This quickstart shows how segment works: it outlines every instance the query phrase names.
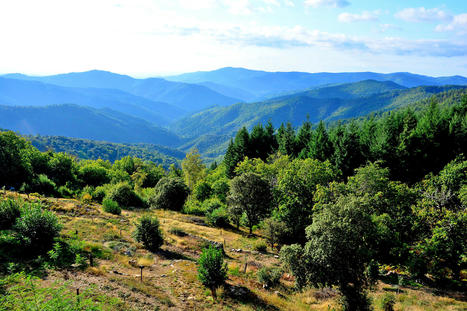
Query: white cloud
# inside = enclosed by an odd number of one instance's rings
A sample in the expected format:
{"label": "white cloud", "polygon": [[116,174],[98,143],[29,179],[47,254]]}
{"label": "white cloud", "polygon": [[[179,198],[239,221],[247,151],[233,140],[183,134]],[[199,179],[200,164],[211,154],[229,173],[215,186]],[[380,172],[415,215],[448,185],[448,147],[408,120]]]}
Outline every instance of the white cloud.
{"label": "white cloud", "polygon": [[305,4],[306,6],[310,6],[315,8],[320,7],[330,7],[339,8],[347,6],[350,4],[347,0],[305,0]]}
{"label": "white cloud", "polygon": [[291,0],[284,0],[284,4],[287,6],[291,7],[295,7],[295,3]]}
{"label": "white cloud", "polygon": [[380,29],[379,31],[383,33],[388,31],[391,30],[399,30],[403,29],[399,26],[392,24],[380,24]]}
{"label": "white cloud", "polygon": [[463,13],[455,16],[454,17],[450,23],[445,25],[438,25],[436,28],[437,31],[454,31],[459,33],[460,34],[466,34],[467,32],[467,13]]}
{"label": "white cloud", "polygon": [[363,12],[359,14],[347,13],[348,12],[341,13],[338,17],[339,22],[349,23],[363,21],[374,21],[378,20],[378,15],[379,17],[380,11],[378,10],[376,11],[371,11],[373,12],[367,11],[363,11]]}
{"label": "white cloud", "polygon": [[438,8],[428,9],[422,7],[417,8],[407,8],[400,11],[395,14],[395,17],[406,21],[413,22],[432,22],[436,21],[449,20],[452,18],[450,14]]}

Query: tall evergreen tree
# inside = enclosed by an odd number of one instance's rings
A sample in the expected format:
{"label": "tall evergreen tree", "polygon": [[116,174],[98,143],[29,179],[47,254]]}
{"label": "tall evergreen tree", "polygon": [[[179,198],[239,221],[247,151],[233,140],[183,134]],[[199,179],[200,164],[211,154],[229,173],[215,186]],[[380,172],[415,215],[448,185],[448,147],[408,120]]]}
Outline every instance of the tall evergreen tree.
{"label": "tall evergreen tree", "polygon": [[332,143],[329,138],[323,121],[320,122],[317,128],[313,133],[314,133],[310,142],[308,146],[308,157],[323,161],[330,159],[332,155],[333,151]]}

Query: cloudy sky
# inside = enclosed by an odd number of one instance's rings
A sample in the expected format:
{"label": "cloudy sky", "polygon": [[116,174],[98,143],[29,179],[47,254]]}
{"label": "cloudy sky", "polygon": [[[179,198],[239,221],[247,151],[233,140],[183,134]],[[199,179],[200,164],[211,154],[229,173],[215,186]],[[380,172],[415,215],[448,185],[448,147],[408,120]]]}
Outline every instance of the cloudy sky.
{"label": "cloudy sky", "polygon": [[0,73],[20,72],[39,75],[96,69],[108,70],[140,77],[163,75],[200,70],[210,70],[228,66],[275,71],[339,72],[346,71],[367,71],[386,72],[407,71],[438,76],[459,74],[467,77],[467,0],[209,0],[0,0]]}

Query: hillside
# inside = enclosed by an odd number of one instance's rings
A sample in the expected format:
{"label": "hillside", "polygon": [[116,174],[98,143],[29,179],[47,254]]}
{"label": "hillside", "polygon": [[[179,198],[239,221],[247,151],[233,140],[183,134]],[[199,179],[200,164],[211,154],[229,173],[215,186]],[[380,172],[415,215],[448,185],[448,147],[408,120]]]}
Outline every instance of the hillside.
{"label": "hillside", "polygon": [[0,106],[0,128],[3,128],[20,132],[21,134],[61,136],[124,143],[146,143],[157,144],[167,146],[177,146],[181,141],[179,137],[165,129],[153,125],[141,119],[135,118],[122,113],[107,109],[96,109],[74,105],[53,105],[55,106],[37,107],[18,107]]}
{"label": "hillside", "polygon": [[[244,126],[250,128],[258,123],[265,123],[270,120],[276,128],[283,122],[291,122],[294,127],[304,122],[308,117],[313,124],[322,120],[327,121],[362,116],[371,112],[393,109],[407,105],[439,93],[454,89],[465,89],[461,87],[452,86],[440,87],[421,87],[409,89],[397,89],[397,85],[390,83],[387,89],[388,82],[369,81],[324,88],[281,97],[258,103],[238,104],[222,108],[218,107],[206,110],[192,115],[174,123],[171,127],[176,133],[185,136],[197,136],[209,133],[214,133],[222,135],[231,133]],[[382,89],[383,93],[367,95]],[[381,86],[376,89],[375,85]],[[392,91],[385,91],[392,88]]]}
{"label": "hillside", "polygon": [[113,162],[127,156],[136,157],[147,161],[151,161],[158,164],[162,164],[166,169],[171,164],[175,164],[186,156],[183,152],[158,145],[141,143],[137,144],[121,144],[83,139],[58,136],[47,136],[31,135],[26,137],[33,145],[41,151],[46,151],[51,150],[57,152],[64,152],[75,156],[81,159],[97,160],[98,159],[107,160]]}
{"label": "hillside", "polygon": [[[143,213],[158,217],[166,241],[160,251],[153,253],[144,249],[140,243],[135,242],[131,234],[142,211],[125,211],[119,216],[104,212],[99,204],[82,202],[74,199],[60,199],[22,195],[12,192],[1,192],[0,199],[21,197],[24,201],[41,202],[49,210],[55,212],[64,226],[63,237],[72,241],[78,241],[94,255],[93,265],[85,268],[53,269],[46,270],[47,277],[30,283],[14,274],[2,282],[6,289],[16,285],[18,302],[27,293],[35,293],[37,302],[44,299],[43,295],[52,292],[65,299],[76,300],[76,288],[80,290],[81,300],[89,299],[105,310],[111,311],[148,310],[232,310],[245,311],[262,309],[274,311],[281,310],[299,311],[312,310],[327,310],[338,307],[340,297],[336,289],[306,289],[300,292],[293,290],[295,278],[286,272],[281,278],[280,285],[273,288],[264,288],[256,276],[263,266],[279,267],[276,250],[257,252],[254,247],[265,242],[262,236],[247,237],[246,232],[232,229],[209,227],[204,224],[204,217],[191,216],[171,211],[152,210]],[[409,282],[399,286],[394,278],[386,277],[375,285],[370,295],[378,311],[384,311],[380,306],[387,293],[393,292],[395,297],[395,310],[436,311],[462,310],[467,307],[464,294],[454,291],[441,291]],[[201,250],[208,241],[224,243],[228,270],[228,278],[224,289],[218,291],[219,296],[215,302],[197,279],[197,263]],[[141,282],[139,265],[143,266],[143,278]],[[25,290],[21,296],[18,290]],[[43,291],[36,290],[43,287]]]}
{"label": "hillside", "polygon": [[42,106],[68,104],[74,104],[82,106],[87,106],[95,108],[107,108],[136,117],[141,118],[147,121],[160,125],[165,125],[187,113],[182,109],[169,104],[151,100],[114,89],[107,89],[90,87],[86,88],[55,86],[56,85],[39,82],[4,78],[0,77],[0,103],[3,105],[16,106]]}
{"label": "hillside", "polygon": [[378,81],[391,81],[406,87],[411,87],[431,85],[439,86],[448,84],[459,85],[467,85],[467,78],[459,76],[441,77],[433,77],[402,72],[386,74],[370,72],[318,73],[292,72],[270,72],[251,70],[240,68],[225,67],[217,70],[182,74],[182,75],[166,77],[166,79],[173,81],[192,83],[198,83],[209,82],[223,85],[256,95],[255,101],[261,100],[286,93],[318,87],[330,84],[336,84],[349,83],[372,79]]}
{"label": "hillside", "polygon": [[160,78],[138,79],[105,71],[93,70],[87,72],[71,73],[41,77],[16,74],[5,75],[5,77],[9,77],[17,79],[38,81],[59,86],[79,88],[103,88],[120,90],[152,101],[167,103],[176,106],[180,109],[191,112],[214,106],[226,106],[240,101],[240,100],[220,94],[204,86],[192,84],[168,81]]}

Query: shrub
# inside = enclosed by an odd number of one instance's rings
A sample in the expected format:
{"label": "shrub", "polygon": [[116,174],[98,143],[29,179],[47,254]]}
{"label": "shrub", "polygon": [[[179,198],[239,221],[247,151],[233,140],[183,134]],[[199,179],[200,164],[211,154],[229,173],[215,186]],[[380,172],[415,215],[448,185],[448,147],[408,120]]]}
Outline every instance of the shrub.
{"label": "shrub", "polygon": [[17,201],[16,201],[9,199],[8,200],[0,201],[0,230],[4,230],[11,229],[14,224],[16,220],[20,215],[20,207]]}
{"label": "shrub", "polygon": [[150,203],[151,207],[161,209],[166,209],[178,211],[181,211],[189,193],[189,189],[180,178],[168,177],[164,177],[159,180],[156,186],[154,191],[154,195],[150,199]]}
{"label": "shrub", "polygon": [[205,215],[205,211],[198,201],[193,200],[189,200],[183,207],[182,213],[186,214],[199,216],[203,216]]}
{"label": "shrub", "polygon": [[57,187],[54,181],[53,181],[46,175],[42,174],[35,178],[33,179],[30,184],[25,186],[24,188],[25,192],[31,193],[32,192],[36,192],[42,194],[42,195],[53,196],[57,194]]}
{"label": "shrub", "polygon": [[163,243],[163,238],[162,233],[159,227],[159,222],[156,217],[152,218],[148,216],[143,216],[139,221],[139,222],[136,226],[136,230],[134,234],[136,241],[143,243],[144,247],[149,250],[153,252],[158,250]]}
{"label": "shrub", "polygon": [[104,199],[102,203],[104,211],[115,215],[120,215],[121,213],[121,209],[117,202],[113,201],[109,199]]}
{"label": "shrub", "polygon": [[207,199],[211,196],[212,192],[212,188],[211,187],[207,182],[203,181],[202,181],[195,186],[194,190],[194,194],[195,198],[201,202],[205,201]]}
{"label": "shrub", "polygon": [[257,242],[254,246],[254,250],[255,250],[259,252],[266,253],[267,251],[267,246],[265,242],[264,241],[261,241]]}
{"label": "shrub", "polygon": [[202,203],[202,207],[206,213],[210,213],[217,209],[226,207],[225,206],[219,199],[215,198],[211,198],[211,199],[206,200]]}
{"label": "shrub", "polygon": [[259,269],[257,273],[257,278],[260,283],[264,285],[263,286],[267,288],[269,287],[273,287],[279,284],[282,276],[282,270],[278,268],[266,267],[262,267],[264,268]]}
{"label": "shrub", "polygon": [[212,190],[214,194],[215,195],[223,202],[225,203],[226,201],[227,195],[229,191],[229,183],[227,178],[221,178],[223,179],[216,180],[212,185]]}
{"label": "shrub", "polygon": [[206,211],[206,219],[209,224],[216,227],[228,227],[229,225],[229,216],[225,207],[220,207],[210,212]]}
{"label": "shrub", "polygon": [[55,238],[57,238],[62,227],[56,215],[49,211],[43,210],[40,204],[31,204],[29,205],[24,205],[21,209],[21,216],[17,220],[13,228],[18,237],[21,241],[22,246],[28,249],[28,253],[34,254],[35,253],[42,253],[50,249],[53,244]]}
{"label": "shrub", "polygon": [[71,190],[65,186],[60,186],[58,189],[58,193],[61,197],[66,198],[72,198],[74,193],[73,192],[72,190]]}
{"label": "shrub", "polygon": [[277,243],[277,247],[280,248],[280,246],[284,240],[287,234],[287,228],[285,223],[275,219],[271,217],[263,221],[263,226],[264,232],[266,235],[269,243],[272,249]]}
{"label": "shrub", "polygon": [[393,311],[394,309],[395,301],[396,303],[394,295],[390,293],[385,293],[382,298],[380,306],[382,310],[387,311]]}
{"label": "shrub", "polygon": [[81,201],[86,204],[90,204],[92,201],[92,195],[86,192],[83,192],[81,196]]}
{"label": "shrub", "polygon": [[102,203],[105,197],[110,190],[111,186],[112,185],[109,184],[105,185],[96,187],[92,193],[93,200],[99,203]]}
{"label": "shrub", "polygon": [[106,196],[106,198],[111,200],[117,202],[121,208],[147,208],[147,203],[137,194],[133,190],[128,183],[123,182],[118,184],[111,188],[109,192]]}
{"label": "shrub", "polygon": [[75,263],[77,256],[82,256],[83,251],[82,250],[82,245],[79,243],[69,243],[66,241],[58,241],[53,244],[53,248],[47,253],[49,258],[49,263],[55,267],[61,268],[68,267]]}
{"label": "shrub", "polygon": [[215,299],[216,297],[216,289],[225,283],[227,276],[227,265],[224,261],[222,251],[217,249],[211,245],[207,248],[203,249],[202,253],[198,261],[198,278],[204,286],[210,289],[212,294]]}

